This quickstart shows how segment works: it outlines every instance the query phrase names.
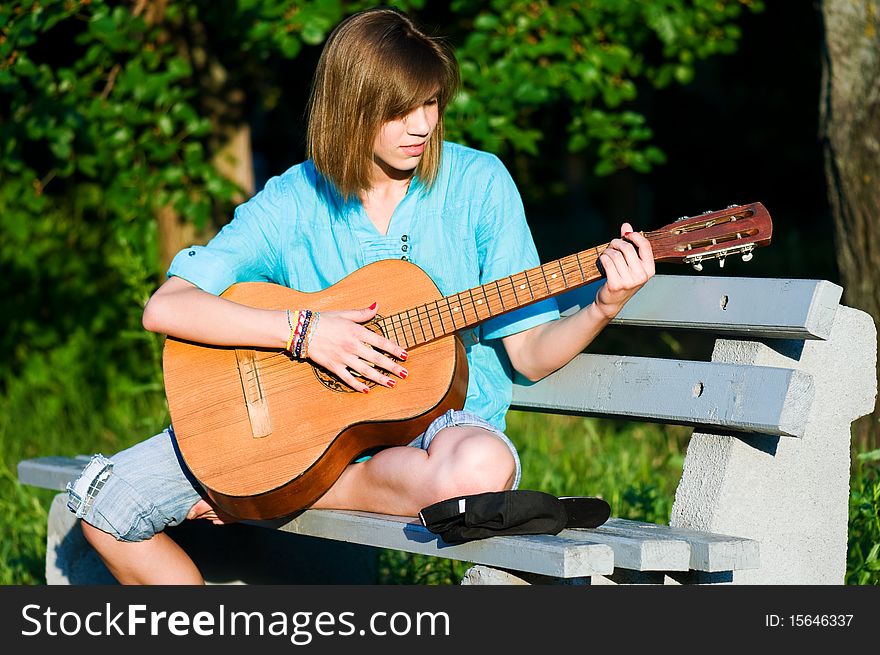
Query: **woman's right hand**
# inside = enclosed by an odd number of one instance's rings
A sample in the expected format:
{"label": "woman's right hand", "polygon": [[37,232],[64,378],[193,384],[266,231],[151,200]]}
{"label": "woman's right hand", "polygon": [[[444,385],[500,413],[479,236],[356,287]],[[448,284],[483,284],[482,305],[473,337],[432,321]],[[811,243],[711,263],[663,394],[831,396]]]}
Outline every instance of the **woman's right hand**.
{"label": "woman's right hand", "polygon": [[397,382],[386,373],[392,374],[402,379],[408,375],[407,370],[390,357],[405,360],[408,354],[398,344],[367,328],[363,325],[375,317],[378,307],[378,302],[365,309],[321,312],[319,321],[311,335],[308,351],[308,358],[337,376],[356,391],[369,392],[369,386],[357,378],[352,371],[383,386],[393,387]]}

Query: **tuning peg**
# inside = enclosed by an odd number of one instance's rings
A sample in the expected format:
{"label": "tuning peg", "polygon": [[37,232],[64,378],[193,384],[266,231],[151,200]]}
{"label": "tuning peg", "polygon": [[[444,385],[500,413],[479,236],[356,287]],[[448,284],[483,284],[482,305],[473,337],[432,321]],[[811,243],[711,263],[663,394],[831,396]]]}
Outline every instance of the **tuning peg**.
{"label": "tuning peg", "polygon": [[726,257],[720,257],[719,260],[719,268],[724,268]]}
{"label": "tuning peg", "polygon": [[697,272],[702,271],[703,267],[701,263],[698,261],[699,262],[695,262],[693,265],[694,270],[699,271]]}
{"label": "tuning peg", "polygon": [[742,261],[746,262],[750,261],[753,257],[754,253],[750,252],[748,252],[742,255]]}

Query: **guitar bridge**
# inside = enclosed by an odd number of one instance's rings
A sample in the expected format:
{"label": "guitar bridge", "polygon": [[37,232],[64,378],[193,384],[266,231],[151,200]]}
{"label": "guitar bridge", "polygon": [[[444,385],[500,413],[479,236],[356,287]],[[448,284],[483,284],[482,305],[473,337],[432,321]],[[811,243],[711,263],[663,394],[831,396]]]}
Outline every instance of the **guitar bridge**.
{"label": "guitar bridge", "polygon": [[259,364],[254,350],[235,350],[240,378],[252,433],[254,438],[267,437],[272,431],[268,402],[264,395],[260,377]]}

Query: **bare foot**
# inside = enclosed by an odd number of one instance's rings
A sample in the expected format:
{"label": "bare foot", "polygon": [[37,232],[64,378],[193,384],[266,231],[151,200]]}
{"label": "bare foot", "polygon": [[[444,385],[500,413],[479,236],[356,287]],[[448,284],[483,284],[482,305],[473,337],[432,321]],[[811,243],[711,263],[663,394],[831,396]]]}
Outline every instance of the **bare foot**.
{"label": "bare foot", "polygon": [[204,519],[211,520],[212,523],[219,525],[237,522],[238,519],[226,513],[210,504],[209,501],[203,498],[198,501],[190,510],[186,518],[190,520],[195,519]]}

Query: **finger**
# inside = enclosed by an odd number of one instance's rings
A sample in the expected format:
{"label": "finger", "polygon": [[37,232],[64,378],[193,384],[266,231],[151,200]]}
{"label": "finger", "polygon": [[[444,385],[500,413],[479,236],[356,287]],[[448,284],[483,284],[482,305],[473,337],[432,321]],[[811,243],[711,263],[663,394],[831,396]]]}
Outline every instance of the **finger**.
{"label": "finger", "polygon": [[402,360],[406,360],[408,355],[404,348],[403,348],[396,343],[373,331],[365,329],[362,335],[362,341],[367,344],[379,350],[387,353]]}
{"label": "finger", "polygon": [[626,222],[625,222],[621,225],[621,229],[620,232],[622,237],[626,237],[628,233],[632,232],[634,230],[633,229],[630,223]]}
{"label": "finger", "polygon": [[353,357],[348,364],[348,368],[353,374],[356,373],[363,377],[383,386],[390,387],[395,386],[396,382],[389,377],[381,370],[367,361],[359,357]]}
{"label": "finger", "polygon": [[372,303],[369,307],[357,310],[354,310],[356,317],[352,318],[355,322],[362,323],[366,322],[374,318],[378,310],[378,301]]}
{"label": "finger", "polygon": [[356,391],[364,393],[369,393],[369,386],[357,379],[346,366],[341,366],[333,371],[343,382]]}
{"label": "finger", "polygon": [[406,369],[368,344],[363,344],[358,353],[359,357],[386,371],[394,374],[401,378],[407,377],[408,373]]}
{"label": "finger", "polygon": [[623,254],[624,264],[627,270],[628,276],[636,280],[643,280],[646,276],[643,260],[640,257],[636,247],[631,243],[625,240],[620,240],[618,251]]}
{"label": "finger", "polygon": [[[611,288],[616,288],[621,277],[615,258],[620,255],[615,251],[607,249],[600,255],[599,259],[605,272],[606,284]],[[612,254],[613,252],[617,254]]]}
{"label": "finger", "polygon": [[626,238],[637,246],[638,254],[644,265],[646,271],[653,275],[655,269],[655,262],[652,247],[650,241],[642,234],[638,232],[631,232]]}

